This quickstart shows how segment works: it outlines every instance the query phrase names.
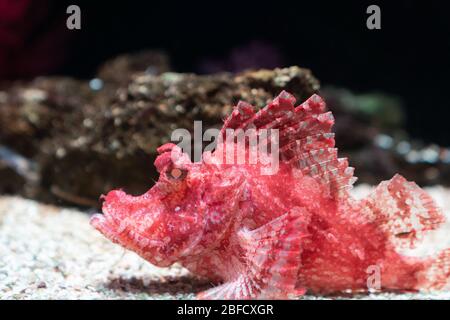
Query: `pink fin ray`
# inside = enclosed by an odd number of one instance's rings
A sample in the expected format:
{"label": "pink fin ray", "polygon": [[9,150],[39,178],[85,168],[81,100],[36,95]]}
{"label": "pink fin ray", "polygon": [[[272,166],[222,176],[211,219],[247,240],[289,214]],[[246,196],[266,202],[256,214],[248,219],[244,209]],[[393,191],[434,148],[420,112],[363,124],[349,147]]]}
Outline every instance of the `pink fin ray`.
{"label": "pink fin ray", "polygon": [[227,129],[244,129],[252,128],[261,129],[290,127],[305,120],[313,115],[318,115],[325,110],[325,105],[322,99],[315,94],[302,104],[295,108],[295,97],[286,91],[282,91],[272,102],[255,114],[254,107],[247,103],[240,101],[231,114],[225,121],[221,131],[223,132]]}
{"label": "pink fin ray", "polygon": [[330,122],[328,117],[332,117],[331,113],[326,113],[318,116],[315,116],[303,121],[301,121],[288,127],[281,129],[279,135],[279,143],[281,148],[286,145],[294,141],[305,138],[315,136],[319,134],[324,134],[331,133],[331,129],[333,125],[333,122]]}
{"label": "pink fin ray", "polygon": [[294,105],[296,100],[294,96],[289,93],[283,90],[275,99],[264,108],[259,111],[256,115],[252,122],[252,125],[257,128],[264,128],[267,124],[272,122],[274,119],[281,118],[281,119],[286,117],[286,114],[290,118],[294,112]]}
{"label": "pink fin ray", "polygon": [[272,102],[262,109],[255,113],[254,107],[244,102],[240,101],[231,114],[225,121],[224,125],[221,130],[221,134],[224,135],[226,129],[240,129],[244,130],[252,128],[257,129],[279,128],[295,114],[294,109],[295,97],[283,90]]}
{"label": "pink fin ray", "polygon": [[238,101],[240,102],[234,108],[232,112],[229,117],[225,120],[224,124],[221,130],[222,135],[226,129],[236,129],[243,123],[254,117],[255,113],[254,108],[252,105],[242,101]]}
{"label": "pink fin ray", "polygon": [[330,148],[334,147],[335,143],[334,138],[334,133],[317,133],[292,141],[291,141],[280,148],[280,151],[283,157],[283,160],[288,161],[297,155],[303,152],[318,149]]}
{"label": "pink fin ray", "polygon": [[328,187],[328,190],[331,196],[341,195],[339,193],[350,188],[357,179],[353,176],[354,168],[348,166],[348,162],[346,158],[338,158],[336,148],[325,148],[323,149],[311,150],[291,159],[290,161],[299,167],[304,175],[309,175]]}
{"label": "pink fin ray", "polygon": [[197,298],[204,299],[281,299],[286,298],[290,295],[303,294],[305,289],[296,289],[297,277],[301,262],[302,239],[308,236],[307,228],[310,217],[309,213],[303,208],[295,207],[291,211],[252,231],[245,229],[241,230],[239,234],[241,245],[246,253],[245,259],[246,263],[244,272],[237,275],[235,279],[199,294]]}

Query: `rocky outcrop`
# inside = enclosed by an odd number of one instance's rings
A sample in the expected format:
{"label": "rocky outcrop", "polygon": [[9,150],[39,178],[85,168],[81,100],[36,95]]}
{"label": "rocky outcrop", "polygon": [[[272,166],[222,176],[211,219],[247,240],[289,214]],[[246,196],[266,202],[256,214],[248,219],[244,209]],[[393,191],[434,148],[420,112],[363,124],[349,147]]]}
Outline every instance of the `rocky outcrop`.
{"label": "rocky outcrop", "polygon": [[[193,129],[194,120],[202,120],[204,128],[218,126],[238,101],[242,99],[261,108],[283,89],[289,90],[301,101],[318,91],[320,85],[309,70],[296,67],[280,69],[251,71],[235,74],[224,73],[212,75],[183,74],[170,72],[157,73],[166,70],[164,59],[138,57],[143,61],[155,61],[163,66],[146,68],[146,72],[135,72],[136,65],[119,59],[105,65],[98,74],[104,77],[85,81],[63,78],[39,78],[27,83],[15,83],[0,91],[0,144],[6,151],[0,154],[0,193],[11,192],[46,201],[61,201],[84,206],[96,206],[100,195],[115,187],[121,187],[131,193],[140,193],[146,191],[156,176],[152,164],[157,146],[169,141],[172,131],[177,128]],[[121,70],[124,78],[114,78],[112,70]],[[16,170],[19,162],[26,170]]]}

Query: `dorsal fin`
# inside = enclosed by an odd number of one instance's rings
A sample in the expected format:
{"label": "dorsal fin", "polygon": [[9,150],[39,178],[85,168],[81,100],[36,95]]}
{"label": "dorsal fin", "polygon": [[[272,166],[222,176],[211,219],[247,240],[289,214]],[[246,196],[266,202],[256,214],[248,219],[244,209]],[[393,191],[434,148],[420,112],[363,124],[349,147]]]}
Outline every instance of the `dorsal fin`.
{"label": "dorsal fin", "polygon": [[[264,129],[277,129],[279,134],[279,152],[280,161],[300,169],[302,173],[313,177],[318,181],[329,186],[330,195],[334,196],[339,195],[340,191],[349,189],[356,179],[353,175],[353,168],[349,167],[346,159],[337,157],[337,150],[333,148],[335,144],[334,135],[331,131],[334,122],[334,118],[331,112],[326,112],[326,104],[320,96],[314,95],[295,108],[295,97],[284,90],[281,94],[265,107],[255,113],[254,107],[244,102],[239,102],[225,122],[221,132],[223,138],[227,129],[254,129],[258,131]],[[271,141],[267,140],[258,142],[270,145]]]}
{"label": "dorsal fin", "polygon": [[225,121],[223,126],[221,130],[222,135],[226,129],[237,129],[243,123],[254,117],[255,113],[254,108],[252,105],[242,101],[239,101],[228,118]]}

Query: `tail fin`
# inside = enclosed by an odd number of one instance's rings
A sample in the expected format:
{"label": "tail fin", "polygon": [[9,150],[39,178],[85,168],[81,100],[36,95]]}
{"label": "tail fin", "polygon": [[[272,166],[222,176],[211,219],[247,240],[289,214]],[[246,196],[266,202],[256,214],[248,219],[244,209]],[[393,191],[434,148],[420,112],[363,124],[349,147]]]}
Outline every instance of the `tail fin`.
{"label": "tail fin", "polygon": [[414,289],[420,290],[431,291],[450,289],[450,250],[447,239],[448,232],[441,227],[447,219],[428,194],[413,182],[409,182],[399,174],[388,181],[382,182],[362,203],[364,214],[370,222],[378,226],[385,234],[392,249],[405,258],[405,261],[410,261],[411,265],[416,267],[414,274]]}
{"label": "tail fin", "polygon": [[369,221],[379,226],[386,234],[396,249],[415,249],[428,232],[438,229],[445,221],[445,216],[427,193],[413,182],[409,182],[400,175],[396,175],[389,181],[382,182],[362,203],[367,217]]}

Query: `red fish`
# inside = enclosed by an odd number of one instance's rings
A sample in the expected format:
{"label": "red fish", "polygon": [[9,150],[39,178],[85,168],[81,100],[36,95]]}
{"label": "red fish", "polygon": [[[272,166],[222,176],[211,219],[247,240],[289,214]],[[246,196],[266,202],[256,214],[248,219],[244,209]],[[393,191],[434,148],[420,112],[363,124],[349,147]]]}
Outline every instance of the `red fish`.
{"label": "red fish", "polygon": [[398,175],[389,181],[382,182],[365,200],[355,200],[349,192],[355,179],[346,158],[338,158],[332,128],[334,120],[320,96],[314,95],[295,108],[295,97],[283,91],[276,99],[258,112],[249,104],[240,101],[221,129],[221,136],[225,135],[228,129],[277,129],[279,165],[276,171],[270,174],[262,174],[262,160],[255,163],[223,163],[223,151],[234,149],[238,144],[235,139],[219,141],[214,151],[204,152],[202,162],[191,162],[190,157],[174,144],[165,144],[159,148],[155,165],[160,174],[158,182],[145,194],[135,197],[118,190],[109,192],[105,197],[103,212],[92,217],[91,224],[113,242],[135,252],[154,265],[165,267],[178,262],[193,273],[210,279],[219,285],[197,295],[205,299],[283,299],[301,295],[307,291],[324,294],[350,290],[354,291],[383,290],[442,290],[448,288],[450,275],[450,247],[419,255],[423,241],[443,224],[445,217],[429,196],[415,184]]}

